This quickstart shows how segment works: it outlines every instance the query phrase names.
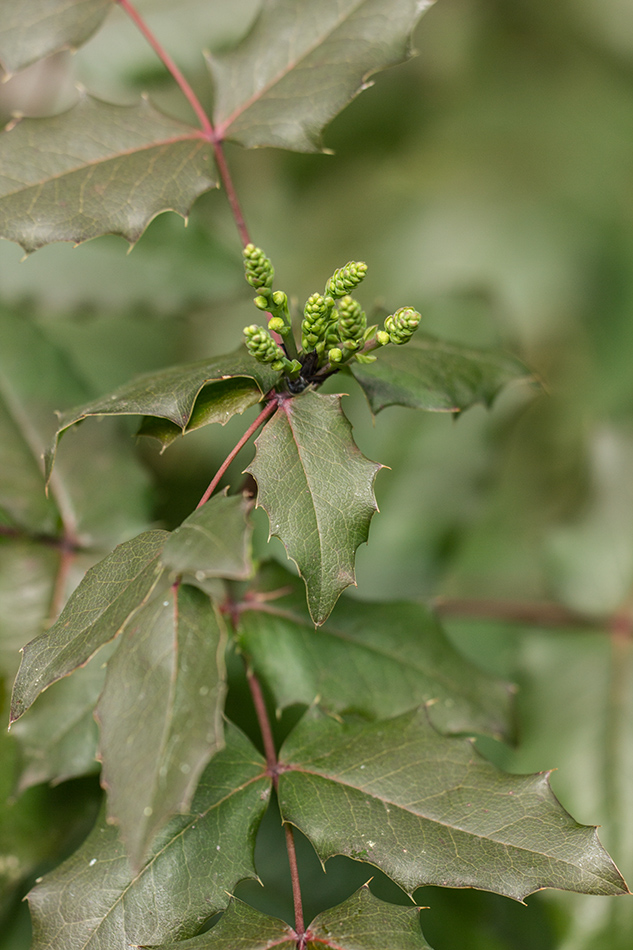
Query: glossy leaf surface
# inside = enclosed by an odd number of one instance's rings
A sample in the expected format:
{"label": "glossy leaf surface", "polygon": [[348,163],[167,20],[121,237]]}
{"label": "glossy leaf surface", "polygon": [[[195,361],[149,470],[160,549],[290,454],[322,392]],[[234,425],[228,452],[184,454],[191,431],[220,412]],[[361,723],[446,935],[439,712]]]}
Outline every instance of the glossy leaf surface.
{"label": "glossy leaf surface", "polygon": [[280,571],[275,581],[281,596],[265,600],[265,610],[258,611],[256,597],[250,609],[242,611],[238,639],[254,668],[267,684],[279,709],[297,703],[312,704],[318,696],[321,705],[335,713],[350,712],[377,719],[392,717],[428,701],[431,722],[442,732],[478,731],[508,738],[512,734],[511,691],[507,685],[485,674],[463,658],[448,641],[439,622],[425,606],[409,603],[370,603],[342,598],[329,619],[317,633],[304,609],[300,611],[284,592],[298,587],[297,579]]}
{"label": "glossy leaf surface", "polygon": [[65,113],[50,118],[14,120],[0,137],[0,235],[19,244],[29,253],[55,240],[77,243],[108,233],[119,234],[133,244],[156,215],[169,209],[186,216],[196,197],[217,184],[210,170],[211,148],[194,128],[161,114],[145,98],[132,106],[112,105],[82,93],[78,103]]}
{"label": "glossy leaf surface", "polygon": [[[168,423],[167,427],[141,428],[141,433],[154,436],[167,444],[174,440],[174,429],[181,435],[191,422],[198,398],[204,388],[204,421],[197,419],[195,427],[213,422],[226,423],[235,412],[239,412],[260,401],[262,397],[279,379],[279,374],[250,357],[244,348],[239,348],[236,352],[198,362],[176,366],[140,376],[111,393],[60,415],[58,428],[53,446],[47,454],[46,467],[49,475],[54,463],[59,437],[65,430],[89,416],[118,415],[134,415],[151,416]],[[230,398],[227,399],[227,383],[238,387],[230,389]],[[211,404],[214,411],[208,411]]]}
{"label": "glossy leaf surface", "polygon": [[478,402],[489,405],[502,387],[513,380],[529,377],[527,370],[517,360],[499,353],[471,349],[417,334],[413,342],[403,346],[389,346],[380,351],[375,363],[365,365],[354,362],[349,368],[363,389],[374,414],[391,404],[433,411],[461,411]]}
{"label": "glossy leaf surface", "polygon": [[300,828],[312,842],[322,860],[339,853],[377,865],[409,894],[423,884],[481,888],[519,899],[545,886],[608,896],[627,893],[626,885],[597,837],[596,828],[577,824],[553,796],[546,773],[524,776],[506,775],[481,758],[468,740],[442,737],[433,729],[423,710],[369,725],[347,725],[325,720],[304,722],[288,739],[280,758],[289,769],[280,776],[279,799],[283,817]]}
{"label": "glossy leaf surface", "polygon": [[193,936],[207,918],[227,905],[230,893],[240,879],[256,876],[252,858],[255,832],[267,803],[270,785],[260,756],[244,736],[232,728],[227,735],[227,744],[204,772],[193,801],[190,814],[175,817],[157,836],[145,863],[138,873],[132,872],[117,829],[101,819],[80,849],[45,878],[28,896],[34,923],[33,950],[56,950],[81,947],[85,950],[129,950],[130,945],[155,944]]}
{"label": "glossy leaf surface", "polygon": [[100,755],[103,765],[102,781],[108,792],[108,818],[119,825],[133,865],[138,868],[155,832],[174,814],[188,809],[201,772],[209,760],[224,745],[223,710],[225,687],[224,653],[226,634],[223,622],[205,594],[193,587],[182,585],[158,592],[138,610],[126,628],[117,651],[108,664],[106,683],[95,713],[100,726]]}
{"label": "glossy leaf surface", "polygon": [[[334,950],[430,950],[420,929],[418,908],[390,904],[373,896],[366,885],[342,903],[319,914],[307,927],[307,950],[330,948]],[[296,944],[292,929],[282,921],[265,915],[244,903],[233,899],[220,921],[209,932],[181,943],[165,945],[164,950],[227,950],[269,950],[272,946],[278,950],[295,950]]]}
{"label": "glossy leaf surface", "polygon": [[99,26],[113,4],[113,0],[20,0],[19,3],[8,2],[3,4],[2,15],[0,22],[0,64],[10,74],[39,59],[63,49],[76,48],[88,39]]}
{"label": "glossy leaf surface", "polygon": [[250,538],[251,530],[248,523],[248,515],[253,503],[243,495],[228,495],[224,492],[210,498],[203,506],[197,509],[177,528],[169,535],[162,552],[162,562],[168,568],[180,574],[191,574],[199,581],[212,577],[220,577],[237,580],[249,577],[252,572],[250,557]]}
{"label": "glossy leaf surface", "polygon": [[98,649],[118,634],[133,612],[140,606],[156,584],[163,570],[158,557],[168,533],[163,531],[155,530],[143,534],[121,545],[88,572],[53,626],[24,647],[22,663],[15,682],[12,700],[11,721],[17,719],[46,687],[86,663]]}
{"label": "glossy leaf surface", "polygon": [[288,556],[295,562],[306,584],[309,610],[315,624],[322,624],[328,617],[341,592],[355,582],[354,563],[356,547],[367,539],[370,521],[377,508],[373,490],[375,476],[382,466],[365,458],[354,443],[350,424],[340,408],[340,396],[308,393],[282,402],[256,441],[256,457],[248,469],[258,483],[257,504],[265,509],[269,517],[271,534],[279,537],[285,545]]}
{"label": "glossy leaf surface", "polygon": [[419,17],[431,4],[432,0],[331,0],[266,0],[252,31],[233,52],[208,59],[216,90],[215,122],[218,133],[247,147],[272,146],[300,151],[318,151],[321,147],[321,134],[325,125],[368,85],[368,77],[379,70],[403,61],[411,55],[410,34]]}

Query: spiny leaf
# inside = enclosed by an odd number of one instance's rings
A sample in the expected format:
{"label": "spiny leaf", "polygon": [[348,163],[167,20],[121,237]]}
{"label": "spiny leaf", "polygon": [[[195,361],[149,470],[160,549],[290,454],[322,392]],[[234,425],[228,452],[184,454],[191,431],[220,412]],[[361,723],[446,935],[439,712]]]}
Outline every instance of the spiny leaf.
{"label": "spiny leaf", "polygon": [[263,761],[249,741],[233,727],[227,729],[227,743],[203,774],[188,815],[177,816],[157,835],[145,864],[137,874],[132,871],[117,829],[102,818],[79,850],[44,879],[29,895],[33,924],[33,950],[57,950],[80,947],[84,950],[129,950],[130,945],[159,944],[168,940],[186,939],[197,933],[204,921],[227,905],[230,894],[239,880],[255,877],[253,853],[255,835],[270,794],[271,783]]}
{"label": "spiny leaf", "polygon": [[140,608],[126,628],[120,644],[108,667],[105,686],[95,713],[100,726],[100,754],[103,764],[102,783],[108,791],[108,818],[119,825],[133,865],[138,868],[155,832],[174,814],[188,809],[202,769],[224,743],[223,710],[225,691],[224,655],[226,631],[221,617],[204,594],[192,586],[182,585],[157,593]]}
{"label": "spiny leaf", "polygon": [[501,388],[513,380],[530,378],[530,374],[520,362],[506,355],[489,351],[471,349],[429,337],[416,336],[415,342],[402,347],[388,347],[380,351],[377,361],[369,365],[354,362],[349,368],[363,389],[374,414],[391,404],[433,411],[461,411],[478,402],[490,404]]}
{"label": "spiny leaf", "polygon": [[423,605],[402,602],[386,603],[367,603],[342,597],[335,612],[316,634],[306,613],[294,610],[285,591],[293,592],[299,581],[279,568],[273,586],[283,595],[265,602],[265,611],[259,611],[257,595],[247,602],[240,616],[239,641],[255,670],[266,682],[280,709],[296,703],[312,704],[318,696],[321,705],[335,713],[351,712],[375,719],[392,717],[430,700],[429,716],[441,732],[483,732],[507,738],[512,734],[511,688],[474,667],[455,650],[446,637],[437,618]]}
{"label": "spiny leaf", "polygon": [[219,577],[237,580],[249,578],[253,570],[250,555],[250,536],[252,529],[247,520],[253,503],[244,495],[228,496],[225,491],[209,499],[204,505],[192,513],[181,525],[172,532],[163,549],[162,562],[168,568],[180,574],[191,574],[199,581],[212,577]]}
{"label": "spiny leaf", "polygon": [[[321,950],[326,947],[335,950],[430,950],[420,929],[418,908],[394,905],[377,899],[365,885],[342,903],[319,914],[307,927],[307,950]],[[263,914],[248,905],[233,898],[221,919],[209,932],[183,942],[163,945],[161,950],[256,950],[295,950],[297,945],[296,936],[290,927],[282,921]]]}
{"label": "spiny leaf", "polygon": [[195,198],[218,183],[210,171],[212,149],[196,129],[161,114],[145,98],[131,106],[112,105],[82,93],[76,105],[61,115],[50,118],[14,120],[0,137],[0,236],[16,242],[28,253],[54,241],[71,241],[75,244],[108,233],[121,235],[133,244],[156,215],[169,209],[186,216]]}
{"label": "spiny leaf", "polygon": [[80,585],[69,600],[57,621],[49,630],[34,639],[24,647],[21,665],[14,685],[11,710],[11,722],[19,718],[43,690],[78,667],[86,663],[99,648],[118,634],[131,615],[144,601],[156,584],[163,570],[158,557],[169,532],[156,530],[146,532],[131,540],[120,545],[109,555],[88,571]]}
{"label": "spiny leaf", "polygon": [[315,624],[322,624],[328,617],[342,591],[355,582],[354,567],[355,552],[360,543],[367,540],[370,520],[377,509],[373,489],[375,476],[382,466],[365,458],[354,443],[349,422],[342,412],[339,396],[307,392],[298,397],[283,401],[256,441],[257,454],[248,471],[256,479],[258,486],[257,503],[268,512],[271,534],[280,537],[289,556],[297,565],[306,585],[309,610]]}
{"label": "spiny leaf", "polygon": [[[139,415],[155,417],[167,426],[163,428],[141,427],[141,433],[154,436],[167,445],[178,435],[183,434],[193,421],[192,429],[214,422],[226,423],[236,412],[240,413],[250,406],[260,401],[265,393],[278,381],[280,374],[257,362],[241,347],[236,352],[189,364],[178,365],[140,376],[109,394],[84,405],[60,414],[59,423],[53,444],[46,455],[46,474],[49,479],[54,463],[59,439],[65,430],[89,416],[116,415]],[[202,418],[193,418],[198,399],[205,387]]]}
{"label": "spiny leaf", "polygon": [[53,53],[68,48],[75,49],[88,39],[98,28],[113,4],[113,0],[20,0],[20,2],[10,2],[2,4],[2,18],[0,22],[0,64],[6,72],[11,73]]}
{"label": "spiny leaf", "polygon": [[421,15],[431,4],[433,0],[318,0],[266,0],[252,31],[236,49],[222,56],[209,56],[208,60],[216,88],[215,120],[217,133],[249,147],[272,146],[307,152],[321,150],[321,134],[325,125],[368,85],[371,74],[407,59],[411,55],[410,34]]}
{"label": "spiny leaf", "polygon": [[386,721],[362,725],[306,718],[290,736],[282,750],[279,799],[282,816],[302,830],[312,842],[322,860],[339,853],[377,865],[410,894],[422,884],[488,889],[519,900],[540,888],[553,887],[585,893],[612,895],[629,893],[621,876],[599,841],[595,828],[577,824],[562,808],[550,789],[547,775],[506,775],[481,758],[469,740],[443,737],[433,729],[423,709]]}

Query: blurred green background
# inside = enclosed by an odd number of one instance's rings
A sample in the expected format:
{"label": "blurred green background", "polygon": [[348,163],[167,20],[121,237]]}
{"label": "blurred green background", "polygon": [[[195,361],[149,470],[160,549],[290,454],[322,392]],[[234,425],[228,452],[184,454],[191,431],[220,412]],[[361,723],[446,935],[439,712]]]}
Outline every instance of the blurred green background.
{"label": "blurred green background", "polygon": [[[518,683],[518,748],[513,750],[482,743],[486,753],[513,772],[557,768],[551,781],[562,802],[580,822],[602,824],[601,837],[623,872],[633,882],[633,668],[630,614],[633,573],[633,183],[633,0],[437,0],[416,31],[417,58],[384,74],[333,122],[324,139],[335,156],[226,149],[252,235],[274,260],[279,286],[301,301],[348,259],[366,260],[370,272],[360,295],[367,307],[414,305],[424,314],[425,330],[458,342],[502,348],[525,359],[542,386],[510,388],[489,412],[477,406],[459,419],[390,408],[373,421],[358,392],[345,401],[361,451],[388,466],[376,483],[381,514],[372,523],[369,545],[358,551],[358,596],[366,598],[480,598],[515,602],[551,600],[596,620],[595,629],[555,629],[453,618],[446,623],[457,644],[481,665]],[[0,320],[27,320],[71,361],[88,390],[100,395],[136,373],[233,349],[255,315],[241,270],[239,242],[222,194],[210,193],[196,203],[186,229],[174,214],[158,217],[128,257],[124,240],[106,237],[79,247],[53,244],[21,263],[21,248],[0,242]],[[434,950],[629,950],[633,936],[633,902],[548,893],[531,897],[526,907],[479,892],[422,890],[423,928]],[[24,72],[0,89],[0,112],[50,113],[71,102],[76,80],[103,98],[125,103],[145,89],[167,112],[190,117],[167,76],[119,10],[113,10],[104,29],[73,57],[63,53]],[[244,426],[239,417],[224,428],[203,428],[160,455],[152,443],[136,449],[152,485],[147,521],[172,527],[188,514]],[[200,46],[218,50],[235,42],[258,6],[254,0],[224,2],[145,0],[137,5],[193,81],[204,103],[212,102]],[[49,821],[51,841],[26,861],[35,875],[87,828],[98,791],[71,782],[65,800],[81,803],[71,810],[43,786],[29,792],[20,821]],[[16,888],[7,887],[0,926],[0,950],[28,948],[28,919]],[[365,869],[334,858],[329,878],[350,892],[369,876]],[[268,909],[284,911],[283,882],[273,875],[265,891]],[[0,820],[0,853],[10,856],[17,821],[9,815]],[[258,851],[262,859],[278,847],[275,822],[264,827]],[[307,846],[305,874],[328,893]],[[267,530],[265,518],[258,518],[254,545],[263,555]],[[228,476],[234,486],[249,458],[246,450]],[[602,620],[616,614],[624,619],[615,633]]]}

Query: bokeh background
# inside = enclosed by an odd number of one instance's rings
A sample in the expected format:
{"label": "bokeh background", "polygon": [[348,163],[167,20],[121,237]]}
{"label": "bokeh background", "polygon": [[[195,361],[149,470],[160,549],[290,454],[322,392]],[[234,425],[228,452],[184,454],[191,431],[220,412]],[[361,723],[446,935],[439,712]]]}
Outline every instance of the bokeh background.
{"label": "bokeh background", "polygon": [[[390,408],[373,420],[360,395],[352,390],[346,404],[362,452],[392,468],[378,476],[379,515],[373,521],[369,545],[358,552],[358,597],[442,599],[450,636],[477,663],[517,683],[517,748],[481,742],[485,752],[510,771],[556,770],[551,782],[564,804],[580,822],[602,824],[601,837],[630,883],[633,879],[633,477],[633,0],[437,0],[415,33],[416,58],[383,74],[330,125],[324,139],[334,156],[226,149],[251,232],[275,262],[279,286],[302,301],[348,259],[366,260],[370,272],[360,295],[368,308],[413,305],[424,314],[425,330],[461,343],[502,348],[524,359],[539,383],[508,388],[490,411],[478,406],[459,418]],[[68,359],[88,393],[101,394],[141,372],[234,349],[255,315],[241,270],[239,242],[222,193],[210,193],[196,202],[187,227],[172,213],[156,219],[129,256],[124,240],[106,237],[81,246],[51,245],[23,262],[20,247],[0,242],[0,322],[24,321]],[[526,907],[481,892],[422,890],[424,932],[435,950],[629,950],[633,936],[633,902],[545,892],[529,898]],[[121,11],[113,10],[103,30],[74,56],[62,53],[24,72],[0,88],[0,113],[48,114],[72,103],[75,81],[102,98],[127,103],[144,90],[167,112],[190,118],[176,89]],[[154,444],[138,445],[134,484],[145,505],[141,520],[171,528],[189,513],[245,424],[238,418],[225,427],[202,428],[160,455]],[[85,778],[53,792],[42,786],[27,791],[20,813],[0,813],[2,852],[39,874],[82,834],[94,813],[97,783]],[[210,106],[212,95],[200,49],[220,50],[236,42],[256,10],[256,0],[144,0],[137,4]],[[0,950],[27,950],[30,926],[10,862],[0,872],[8,886],[0,907]],[[357,865],[334,858],[325,883],[307,845],[302,851],[317,910],[340,885],[352,890],[370,875]],[[11,613],[17,589],[3,559],[1,635],[16,644],[31,637],[15,627],[30,591]],[[510,621],[507,616],[524,603],[555,603],[580,617],[577,625]],[[243,892],[274,913],[288,907],[281,863],[258,897],[256,884]],[[264,826],[258,848],[262,859],[279,847],[275,821]],[[456,609],[464,598],[482,600],[489,620]],[[49,837],[31,854],[24,842],[38,821]],[[267,525],[258,517],[254,547],[264,557]],[[228,476],[237,486],[248,450]],[[272,555],[285,560],[281,546],[272,542]]]}

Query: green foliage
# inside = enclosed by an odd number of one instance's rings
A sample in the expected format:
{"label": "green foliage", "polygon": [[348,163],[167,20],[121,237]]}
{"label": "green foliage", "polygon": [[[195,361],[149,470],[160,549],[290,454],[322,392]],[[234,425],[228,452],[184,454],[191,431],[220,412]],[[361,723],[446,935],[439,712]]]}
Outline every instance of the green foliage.
{"label": "green foliage", "polygon": [[[442,267],[422,260],[410,214],[416,193],[399,196],[395,163],[385,178],[400,226],[392,228],[359,141],[353,143],[362,186],[329,178],[324,192],[303,158],[258,156],[284,183],[266,191],[244,155],[223,152],[225,141],[304,152],[321,151],[324,127],[369,84],[369,75],[410,58],[412,29],[430,4],[424,0],[264,0],[245,38],[209,55],[215,123],[206,116],[208,74],[188,84],[126,0],[116,14],[130,13],[192,106],[197,124],[157,85],[157,104],[115,105],[85,92],[56,116],[11,119],[0,139],[0,235],[38,254],[26,265],[36,277],[31,308],[20,315],[0,306],[0,703],[13,727],[0,744],[0,932],[20,933],[19,898],[28,893],[34,950],[147,947],[331,950],[445,950],[520,950],[522,926],[503,933],[497,896],[521,900],[544,887],[569,892],[540,905],[544,929],[530,944],[560,950],[625,950],[632,920],[627,885],[590,822],[601,819],[613,851],[630,839],[630,632],[620,614],[608,623],[613,641],[570,632],[571,648],[545,633],[452,622],[419,598],[438,588],[444,564],[454,565],[443,590],[467,596],[471,574],[489,615],[503,615],[504,579],[514,566],[530,580],[534,566],[511,530],[521,505],[510,491],[495,514],[511,541],[495,561],[480,493],[496,472],[516,469],[534,494],[563,482],[557,468],[536,479],[546,436],[501,459],[548,399],[526,365],[468,327],[480,290],[463,300],[462,344],[434,335],[439,319],[417,276]],[[187,216],[195,200],[222,181],[243,246],[244,274],[268,327],[248,323],[235,350],[247,296],[215,197],[201,198],[184,252],[166,222],[156,222],[136,255],[155,238],[162,272],[174,246],[176,314],[165,316],[165,274],[153,287],[137,283],[144,313],[104,314],[113,287],[72,290],[76,314],[42,318],[37,302],[55,281],[38,271],[40,260],[61,261],[46,244],[119,234],[132,245],[163,210]],[[29,0],[18,19],[10,11],[0,27],[0,62],[8,72],[88,40],[113,3]],[[621,441],[596,447],[594,506],[583,507],[587,484],[560,502],[561,519],[548,539],[551,579],[577,610],[591,601],[593,579],[580,583],[568,557],[611,511],[613,453],[628,457]],[[573,753],[553,726],[567,718],[589,758],[570,783],[540,770]],[[248,236],[237,196],[253,201],[277,266]],[[162,457],[140,446],[157,486],[153,499],[126,418],[138,415],[137,434],[159,440]],[[181,264],[194,253],[218,286],[202,302]],[[118,78],[136,89],[155,77],[141,53]],[[383,108],[382,131],[390,149],[398,145],[397,95]],[[466,924],[451,909],[459,898],[436,888],[476,888]],[[562,608],[540,608],[537,624],[592,622]],[[367,419],[390,406],[394,422],[375,426],[371,462],[357,445],[369,441]],[[459,463],[441,464],[434,496],[428,476],[449,440]],[[364,258],[331,271],[353,238]],[[580,704],[586,697],[604,713],[595,729]],[[259,429],[251,462],[232,461]],[[455,431],[437,414],[470,411]],[[279,848],[261,844],[280,815]],[[286,861],[292,874],[277,894],[272,885]],[[413,900],[431,903],[424,932]],[[421,308],[389,308],[403,294]],[[287,269],[292,293],[273,288]],[[323,285],[300,306],[293,295]],[[530,363],[543,367],[538,352],[524,345]],[[343,594],[358,578],[362,599]],[[483,609],[457,597],[452,609]],[[512,680],[528,678],[518,702]],[[209,33],[218,12],[205,4]],[[567,448],[582,439],[566,428]]]}

